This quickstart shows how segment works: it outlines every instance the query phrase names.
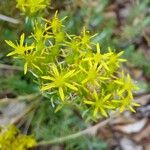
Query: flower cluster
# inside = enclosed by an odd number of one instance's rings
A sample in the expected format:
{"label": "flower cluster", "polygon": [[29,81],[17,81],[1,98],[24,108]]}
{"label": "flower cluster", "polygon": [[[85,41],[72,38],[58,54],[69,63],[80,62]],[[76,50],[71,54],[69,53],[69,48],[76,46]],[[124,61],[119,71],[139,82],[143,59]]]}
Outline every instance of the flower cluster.
{"label": "flower cluster", "polygon": [[11,46],[14,50],[7,55],[24,60],[24,73],[26,74],[29,69],[38,79],[41,91],[50,95],[50,98],[55,98],[54,103],[61,104],[67,102],[80,106],[85,111],[90,113],[94,118],[98,118],[102,116],[107,117],[110,111],[119,109],[121,113],[125,110],[130,110],[134,112],[133,106],[137,106],[139,105],[133,101],[132,91],[138,89],[133,83],[129,75],[125,75],[124,71],[120,67],[121,63],[127,61],[121,58],[122,52],[117,53],[109,48],[107,53],[101,53],[100,45],[92,42],[92,38],[95,36],[91,36],[89,31],[87,31],[84,27],[80,35],[71,35],[66,32],[63,23],[65,19],[59,19],[56,11],[54,16],[51,20],[41,19],[41,22],[34,22],[33,32],[28,38],[32,41],[29,45],[24,41],[25,37],[24,32],[20,38],[20,44],[15,44],[10,41],[6,41],[7,44]]}
{"label": "flower cluster", "polygon": [[30,148],[31,148],[36,145],[36,141],[35,140],[32,136],[28,136],[20,133],[20,132],[14,125],[10,125],[6,128],[1,128],[0,135],[0,149],[3,150],[26,150]]}
{"label": "flower cluster", "polygon": [[27,14],[32,15],[38,12],[39,11],[44,9],[49,5],[50,1],[51,0],[37,0],[39,1],[31,0],[16,0],[17,4],[16,7],[18,8],[23,12]]}

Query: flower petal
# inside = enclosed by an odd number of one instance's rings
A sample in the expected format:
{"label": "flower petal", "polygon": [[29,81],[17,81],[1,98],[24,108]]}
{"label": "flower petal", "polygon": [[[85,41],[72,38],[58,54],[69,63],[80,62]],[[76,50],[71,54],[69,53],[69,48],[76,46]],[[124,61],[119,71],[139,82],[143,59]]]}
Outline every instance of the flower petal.
{"label": "flower petal", "polygon": [[55,87],[56,86],[52,83],[50,83],[46,85],[41,88],[42,91],[48,90]]}
{"label": "flower petal", "polygon": [[73,90],[78,91],[78,88],[77,88],[73,85],[69,83],[65,83],[65,85],[69,88]]}
{"label": "flower petal", "polygon": [[59,87],[59,93],[62,101],[64,101],[65,97],[64,95],[63,88],[61,87]]}
{"label": "flower petal", "polygon": [[27,61],[24,65],[24,74],[28,73],[27,72],[28,65]]}

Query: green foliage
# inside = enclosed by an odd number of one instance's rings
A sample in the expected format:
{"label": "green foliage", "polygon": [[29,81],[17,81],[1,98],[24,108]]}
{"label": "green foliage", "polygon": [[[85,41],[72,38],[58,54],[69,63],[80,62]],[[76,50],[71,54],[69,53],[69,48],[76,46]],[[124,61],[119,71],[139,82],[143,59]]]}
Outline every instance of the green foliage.
{"label": "green foliage", "polygon": [[[81,117],[77,110],[73,107],[67,106],[67,103],[64,107],[64,108],[59,111],[59,113],[54,113],[55,108],[53,103],[51,100],[52,105],[52,107],[48,99],[42,99],[40,103],[36,112],[32,112],[31,116],[33,115],[34,117],[31,123],[31,132],[34,133],[37,140],[45,140],[45,141],[57,138],[58,137],[66,136],[80,131],[88,127],[90,124],[84,122]],[[58,145],[63,145],[65,150],[71,150],[69,149],[79,150],[84,149],[91,150],[100,149],[105,150],[107,146],[105,142],[99,138],[86,136],[82,136],[84,137],[79,137],[74,140],[68,140]]]}
{"label": "green foliage", "polygon": [[34,15],[38,12],[44,9],[49,5],[50,1],[51,0],[39,0],[35,2],[35,0],[16,0],[17,4],[16,7],[20,9],[20,10],[28,15]]}
{"label": "green foliage", "polygon": [[145,58],[144,53],[141,51],[135,51],[135,50],[134,46],[130,46],[130,47],[127,48],[129,49],[126,49],[125,57],[129,59],[128,60],[132,63],[130,65],[136,68],[138,68],[142,69],[145,75],[148,76],[150,75],[150,67],[149,63],[150,65],[150,60],[147,58]]}
{"label": "green foliage", "polygon": [[34,21],[33,32],[28,38],[32,43],[28,46],[26,42],[24,34],[21,35],[20,40],[20,44],[15,44],[10,41],[6,41],[7,44],[11,46],[14,50],[7,55],[12,56],[16,58],[20,59],[24,61],[24,73],[26,74],[29,69],[37,78],[42,91],[47,91],[48,94],[50,94],[50,99],[53,97],[57,97],[54,103],[58,103],[57,111],[60,105],[65,101],[77,105],[82,109],[83,107],[83,112],[87,111],[91,112],[87,115],[94,119],[97,119],[103,116],[107,116],[110,111],[120,109],[120,112],[122,112],[127,109],[128,109],[134,112],[133,106],[139,106],[133,100],[132,91],[136,89],[130,78],[130,75],[126,76],[120,68],[120,64],[126,60],[122,59],[121,56],[124,52],[117,53],[108,48],[108,52],[104,54],[101,53],[100,46],[90,40],[95,36],[91,36],[89,31],[87,31],[84,27],[80,35],[71,35],[66,32],[62,22],[63,22],[65,18],[60,20],[56,12],[54,16],[51,20],[39,19]]}
{"label": "green foliage", "polygon": [[65,150],[71,150],[69,149],[80,150],[84,149],[89,150],[106,150],[107,148],[106,143],[105,143],[99,139],[93,138],[92,137],[90,138],[80,137],[76,140],[72,141],[68,144],[66,144]]}
{"label": "green foliage", "polygon": [[150,18],[148,14],[147,15],[147,10],[149,2],[148,0],[145,0],[140,2],[140,1],[135,3],[135,4],[130,12],[131,13],[127,19],[127,22],[125,26],[124,27],[123,33],[122,34],[123,38],[128,40],[130,41],[137,37],[138,36],[140,36],[146,33],[143,33],[146,31],[144,31],[150,24]]}
{"label": "green foliage", "polygon": [[3,150],[26,150],[36,145],[36,142],[33,136],[28,136],[20,133],[20,132],[15,126],[11,125],[6,128],[1,128],[0,135],[0,149]]}
{"label": "green foliage", "polygon": [[32,77],[28,76],[27,75],[25,79],[23,79],[23,74],[19,74],[21,75],[10,75],[9,78],[5,77],[5,78],[6,79],[0,80],[0,91],[1,93],[7,91],[12,93],[16,95],[20,95],[29,94],[33,93],[38,92],[38,89],[36,85],[32,83],[34,82],[32,81],[31,81],[28,79]]}
{"label": "green foliage", "polygon": [[[107,47],[113,45],[111,44],[115,41],[112,40],[113,32],[113,31],[116,26],[117,22],[115,16],[105,17],[106,13],[105,12],[107,9],[108,4],[110,3],[109,0],[97,0],[93,2],[93,0],[82,0],[79,2],[76,0],[65,0],[64,5],[63,5],[66,9],[60,11],[60,15],[64,17],[64,16],[68,16],[67,20],[64,22],[66,30],[74,34],[79,33],[81,29],[85,26],[92,31],[92,33],[98,32],[97,36],[95,36],[92,40],[96,42],[100,42],[102,47],[105,48],[102,50],[106,51]],[[65,5],[68,4],[70,5]]]}

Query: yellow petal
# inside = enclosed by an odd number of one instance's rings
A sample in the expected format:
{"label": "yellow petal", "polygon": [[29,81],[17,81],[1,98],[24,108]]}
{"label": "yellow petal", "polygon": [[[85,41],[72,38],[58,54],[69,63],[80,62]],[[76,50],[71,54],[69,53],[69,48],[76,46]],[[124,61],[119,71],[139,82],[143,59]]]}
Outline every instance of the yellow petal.
{"label": "yellow petal", "polygon": [[99,77],[100,80],[108,80],[110,78],[106,77]]}
{"label": "yellow petal", "polygon": [[93,105],[94,103],[94,102],[86,100],[83,102],[90,105]]}
{"label": "yellow petal", "polygon": [[24,33],[23,33],[20,38],[20,45],[23,46],[25,35]]}
{"label": "yellow petal", "polygon": [[129,109],[133,112],[135,113],[136,111],[130,106],[129,105]]}
{"label": "yellow petal", "polygon": [[63,88],[61,87],[59,87],[59,94],[61,98],[62,101],[64,101],[65,97],[64,95]]}
{"label": "yellow petal", "polygon": [[97,106],[94,110],[93,115],[95,117],[98,111],[98,110]]}
{"label": "yellow petal", "polygon": [[74,85],[72,85],[69,83],[65,83],[65,85],[69,88],[73,90],[78,91],[78,87],[77,89]]}
{"label": "yellow petal", "polygon": [[16,49],[16,45],[11,41],[9,41],[5,40],[6,43],[13,48]]}
{"label": "yellow petal", "polygon": [[58,76],[59,76],[59,73],[56,65],[54,64],[53,63],[52,69],[55,75]]}
{"label": "yellow petal", "polygon": [[133,102],[132,105],[137,107],[142,106],[138,103]]}
{"label": "yellow petal", "polygon": [[109,71],[110,70],[106,64],[105,62],[102,62],[103,67],[107,70]]}
{"label": "yellow petal", "polygon": [[98,42],[96,46],[97,48],[97,53],[100,53],[100,46]]}
{"label": "yellow petal", "polygon": [[32,65],[42,73],[44,72],[36,65],[32,63]]}
{"label": "yellow petal", "polygon": [[71,70],[73,71],[70,71],[64,75],[64,78],[66,78],[70,77],[74,75],[74,71],[76,70]]}
{"label": "yellow petal", "polygon": [[43,79],[55,81],[55,78],[54,77],[46,76],[42,76],[41,78]]}
{"label": "yellow petal", "polygon": [[106,112],[103,108],[100,108],[101,112],[103,116],[108,117],[107,113]]}
{"label": "yellow petal", "polygon": [[96,100],[98,101],[98,95],[95,89],[93,93],[93,94]]}
{"label": "yellow petal", "polygon": [[116,83],[120,85],[121,85],[125,84],[121,81],[117,80],[113,82]]}
{"label": "yellow petal", "polygon": [[27,72],[28,65],[27,61],[24,65],[24,74],[28,73]]}
{"label": "yellow petal", "polygon": [[62,105],[58,105],[55,110],[55,114],[56,113],[61,110],[63,106]]}
{"label": "yellow petal", "polygon": [[103,100],[105,101],[109,99],[111,96],[111,94],[108,94]]}
{"label": "yellow petal", "polygon": [[79,65],[79,68],[84,72],[88,74],[88,73],[83,67]]}
{"label": "yellow petal", "polygon": [[117,59],[121,62],[126,62],[128,60],[124,59]]}
{"label": "yellow petal", "polygon": [[8,52],[7,56],[11,56],[16,54],[16,51],[13,51],[9,53]]}
{"label": "yellow petal", "polygon": [[119,56],[123,55],[124,51],[122,51],[118,53],[117,56]]}
{"label": "yellow petal", "polygon": [[56,86],[52,83],[49,83],[49,84],[42,87],[41,90],[43,91],[48,90],[55,87]]}
{"label": "yellow petal", "polygon": [[87,82],[88,82],[89,78],[88,77],[84,79],[81,83],[83,84]]}

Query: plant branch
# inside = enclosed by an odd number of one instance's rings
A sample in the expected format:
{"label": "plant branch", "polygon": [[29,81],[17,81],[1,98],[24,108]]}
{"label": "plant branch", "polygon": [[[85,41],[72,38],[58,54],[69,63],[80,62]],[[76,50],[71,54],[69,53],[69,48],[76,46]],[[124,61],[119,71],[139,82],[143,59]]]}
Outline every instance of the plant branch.
{"label": "plant branch", "polygon": [[23,100],[29,101],[33,100],[39,96],[40,96],[40,93],[34,93],[36,94],[31,94],[23,96],[19,96],[15,98],[4,98],[0,99],[0,104],[12,102],[21,101],[25,101]]}
{"label": "plant branch", "polygon": [[10,124],[15,124],[16,123],[23,118],[25,117],[23,116],[25,116],[32,111],[36,109],[37,105],[39,102],[39,100],[38,100],[34,102],[33,102],[31,106],[26,109],[25,108],[25,112],[24,110],[20,115],[16,117],[11,120]]}
{"label": "plant branch", "polygon": [[27,114],[33,110],[35,108],[32,106],[28,108],[22,113],[18,116],[12,119],[10,123],[11,124],[15,124],[16,123]]}
{"label": "plant branch", "polygon": [[23,69],[21,67],[9,65],[4,64],[0,64],[0,69],[14,70],[19,71],[23,71]]}
{"label": "plant branch", "polygon": [[55,138],[55,139],[48,141],[42,141],[37,144],[37,146],[48,145],[53,144],[60,143],[64,142],[68,140],[74,139],[81,136],[88,135],[94,135],[97,131],[98,129],[104,126],[109,123],[112,119],[114,117],[110,117],[112,118],[109,118],[101,122],[100,122],[97,124],[93,126],[89,127],[88,128],[73,134],[67,136]]}
{"label": "plant branch", "polygon": [[18,24],[21,22],[17,19],[15,19],[11,17],[4,15],[0,14],[0,20],[6,21],[11,23]]}

